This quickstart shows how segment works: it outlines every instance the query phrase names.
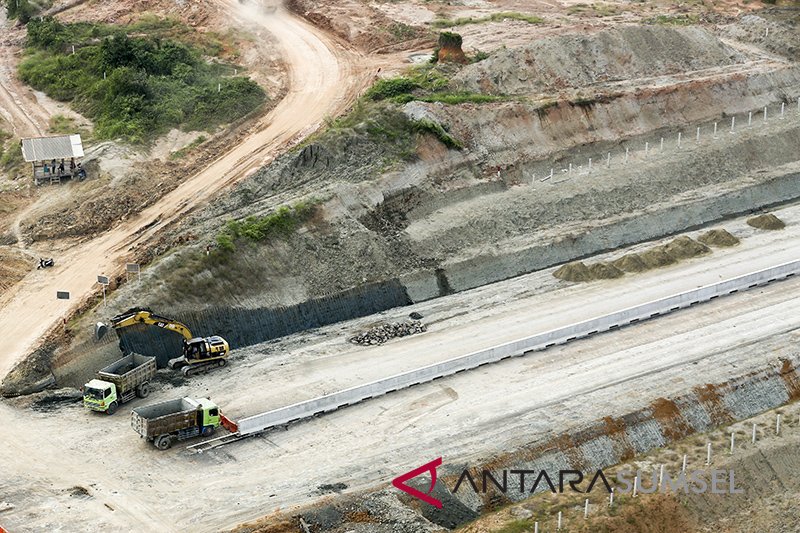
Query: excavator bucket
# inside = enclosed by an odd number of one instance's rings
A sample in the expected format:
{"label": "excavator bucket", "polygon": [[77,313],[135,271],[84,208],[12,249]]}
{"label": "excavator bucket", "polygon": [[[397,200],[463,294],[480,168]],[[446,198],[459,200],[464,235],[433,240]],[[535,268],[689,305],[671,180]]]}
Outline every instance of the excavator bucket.
{"label": "excavator bucket", "polygon": [[105,336],[108,331],[109,327],[106,323],[98,322],[95,327],[95,336],[97,340],[101,340]]}

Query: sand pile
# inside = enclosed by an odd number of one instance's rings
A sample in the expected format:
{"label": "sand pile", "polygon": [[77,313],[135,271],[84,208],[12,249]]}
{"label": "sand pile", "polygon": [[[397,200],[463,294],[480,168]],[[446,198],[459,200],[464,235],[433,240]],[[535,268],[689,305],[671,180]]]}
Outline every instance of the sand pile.
{"label": "sand pile", "polygon": [[697,237],[698,241],[708,246],[725,247],[729,247],[737,245],[740,243],[739,239],[724,229],[713,229]]}
{"label": "sand pile", "polygon": [[665,251],[663,246],[659,246],[647,250],[639,254],[641,259],[648,269],[658,268],[676,263],[676,259],[674,258]]}
{"label": "sand pile", "polygon": [[785,228],[785,223],[773,214],[769,213],[753,217],[747,220],[747,224],[757,229],[772,230],[779,230]]}
{"label": "sand pile", "polygon": [[556,278],[568,281],[578,282],[587,281],[591,281],[593,278],[592,274],[588,267],[582,262],[579,261],[566,264],[557,269],[553,274]]}
{"label": "sand pile", "polygon": [[611,263],[615,267],[625,272],[641,272],[648,269],[647,265],[639,254],[633,253],[629,253]]}
{"label": "sand pile", "polygon": [[608,263],[597,263],[589,266],[589,271],[594,279],[615,279],[623,276],[624,272],[612,264]]}
{"label": "sand pile", "polygon": [[694,240],[687,236],[680,236],[663,246],[664,251],[676,260],[686,259],[710,253],[710,249],[705,245]]}

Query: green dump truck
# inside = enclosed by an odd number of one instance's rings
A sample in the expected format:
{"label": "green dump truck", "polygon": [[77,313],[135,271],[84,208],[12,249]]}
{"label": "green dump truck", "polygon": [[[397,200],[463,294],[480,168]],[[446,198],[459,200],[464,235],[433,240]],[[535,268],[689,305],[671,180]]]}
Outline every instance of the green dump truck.
{"label": "green dump truck", "polygon": [[93,379],[86,384],[83,389],[84,394],[83,398],[84,406],[91,410],[104,412],[110,415],[116,411],[120,404],[127,402],[135,397],[146,398],[150,392],[149,383],[157,373],[156,358],[133,353],[115,362],[99,371],[96,379]]}
{"label": "green dump truck", "polygon": [[208,398],[194,399],[184,397],[134,409],[131,414],[131,424],[134,430],[160,450],[165,450],[171,447],[174,441],[178,441],[201,435],[210,437],[221,422],[221,414],[218,406]]}

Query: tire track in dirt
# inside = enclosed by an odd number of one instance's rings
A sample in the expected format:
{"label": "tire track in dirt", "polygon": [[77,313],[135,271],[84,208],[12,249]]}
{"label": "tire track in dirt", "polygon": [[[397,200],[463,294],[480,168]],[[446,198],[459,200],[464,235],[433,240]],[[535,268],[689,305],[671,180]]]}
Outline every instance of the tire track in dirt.
{"label": "tire track in dirt", "polygon": [[[34,280],[32,275],[21,282],[19,291],[1,303],[0,329],[9,341],[0,357],[0,376],[4,376],[16,363],[36,345],[40,338],[94,290],[97,275],[120,273],[129,250],[198,207],[205,205],[211,197],[265,165],[284,149],[319,127],[327,116],[336,115],[351,105],[362,88],[372,80],[373,69],[364,56],[348,49],[322,31],[281,8],[273,14],[265,14],[230,1],[220,0],[231,15],[250,24],[258,24],[274,35],[283,49],[288,68],[289,90],[286,96],[266,118],[263,129],[253,134],[134,218],[106,233],[73,248],[61,257],[56,258],[56,266],[45,279]],[[71,302],[55,301],[55,291],[70,291]]]}

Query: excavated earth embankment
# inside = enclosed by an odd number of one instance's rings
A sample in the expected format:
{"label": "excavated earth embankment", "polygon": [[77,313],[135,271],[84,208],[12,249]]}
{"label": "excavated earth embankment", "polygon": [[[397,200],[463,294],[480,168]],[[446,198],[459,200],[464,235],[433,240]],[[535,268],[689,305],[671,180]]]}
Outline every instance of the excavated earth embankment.
{"label": "excavated earth embankment", "polygon": [[[384,300],[389,306],[432,298],[579,259],[604,251],[669,235],[800,197],[799,173],[800,119],[791,105],[782,120],[777,114],[781,104],[800,98],[800,69],[791,61],[730,40],[722,41],[707,28],[634,27],[545,38],[520,49],[500,50],[484,61],[465,67],[454,76],[457,87],[526,95],[503,102],[450,105],[416,102],[386,113],[438,123],[465,146],[463,150],[448,149],[431,136],[423,136],[413,159],[398,161],[397,142],[369,134],[373,118],[334,136],[322,136],[281,157],[178,226],[154,248],[133,250],[144,261],[156,259],[143,275],[141,284],[124,284],[110,299],[110,310],[98,309],[85,319],[92,324],[135,305],[149,305],[181,316],[204,311],[222,321],[242,321],[242,313],[280,307],[293,325],[287,331],[320,323],[295,310],[314,301],[327,308],[355,287],[368,286],[382,294],[400,289],[400,294]],[[203,258],[227,220],[266,214],[302,198],[317,201],[316,213],[298,232],[261,244],[241,244],[227,260],[216,263]],[[359,306],[334,304],[336,320],[364,314]],[[209,239],[176,246],[184,235],[210,235]],[[518,60],[526,64],[526,72],[513,76],[511,66]],[[763,122],[757,111],[769,105],[769,119]],[[562,49],[579,53],[567,63]],[[227,326],[204,322],[204,331]],[[735,116],[734,134],[728,131]]]}

